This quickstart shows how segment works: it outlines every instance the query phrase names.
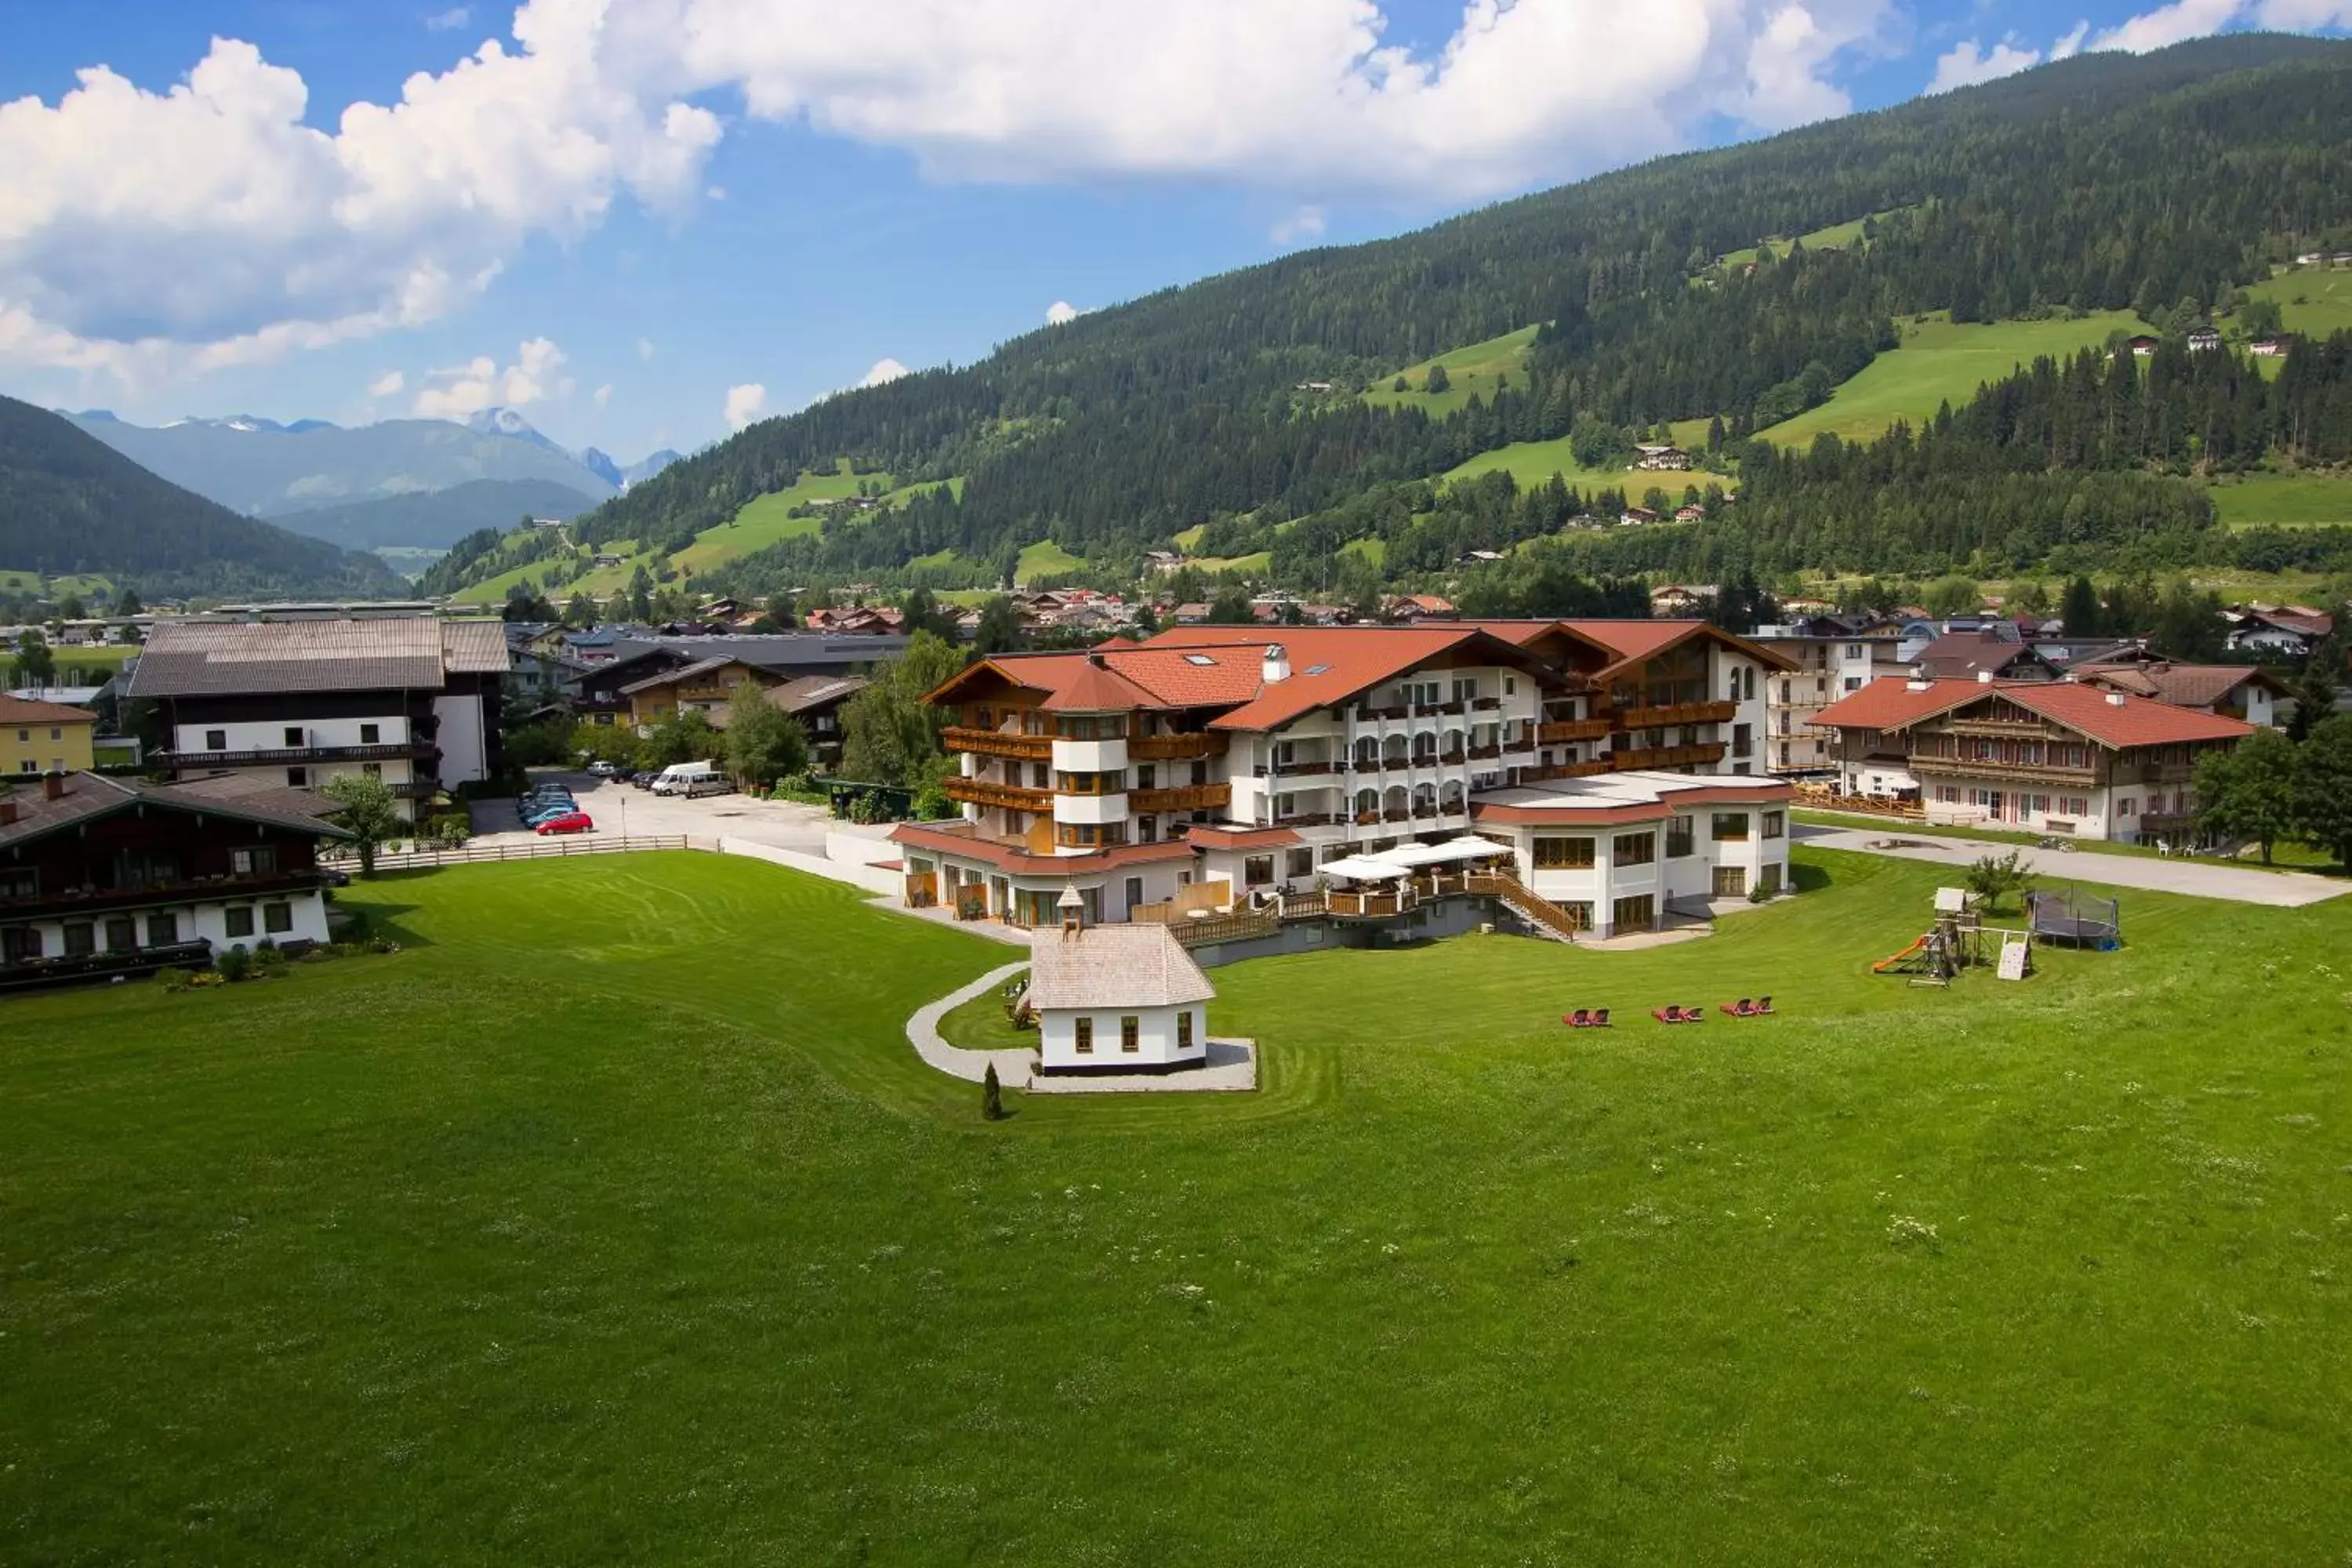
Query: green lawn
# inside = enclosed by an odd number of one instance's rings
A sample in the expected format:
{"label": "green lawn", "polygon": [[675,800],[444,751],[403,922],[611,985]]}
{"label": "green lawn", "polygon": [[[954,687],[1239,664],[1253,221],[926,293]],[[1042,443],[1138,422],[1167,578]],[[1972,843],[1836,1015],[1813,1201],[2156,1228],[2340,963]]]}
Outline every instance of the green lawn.
{"label": "green lawn", "polygon": [[2104,343],[2112,332],[2147,331],[2129,312],[2095,312],[2083,319],[1957,325],[1939,316],[1904,324],[1901,346],[1882,353],[1859,374],[1841,385],[1827,402],[1758,434],[1783,445],[1807,445],[1822,430],[1856,441],[1874,438],[1899,418],[1919,426],[1947,400],[1957,409],[1974,396],[1978,387],[2045,354],[2061,356]]}
{"label": "green lawn", "polygon": [[1248,574],[1265,573],[1270,566],[1272,551],[1263,551],[1239,556],[1224,557],[1200,557],[1191,563],[1202,572],[1213,575],[1223,574]]}
{"label": "green lawn", "polygon": [[2284,271],[2249,288],[2251,297],[2273,299],[2281,305],[2284,328],[2290,332],[2314,337],[2326,337],[2336,331],[2352,330],[2352,268],[2302,268]]}
{"label": "green lawn", "polygon": [[[1808,249],[1843,248],[1853,246],[1861,240],[1865,219],[1854,218],[1806,233],[1799,237]],[[1720,265],[1726,268],[1739,267],[1757,258],[1759,247],[1751,246],[1727,253],[1720,258]],[[1787,257],[1794,247],[1788,237],[1775,237],[1765,242],[1777,257]],[[1883,219],[1897,208],[1874,215]]]}
{"label": "green lawn", "polygon": [[110,579],[99,574],[72,574],[46,578],[39,573],[26,570],[0,570],[0,590],[26,594],[45,594],[55,598],[76,594],[90,601],[89,607],[93,615],[109,613],[115,590]]}
{"label": "green lawn", "polygon": [[1549,440],[1514,443],[1479,454],[1442,476],[1448,481],[1465,479],[1499,469],[1510,471],[1522,489],[1545,484],[1557,473],[1568,486],[1588,494],[1609,488],[1622,490],[1635,505],[1650,488],[1662,489],[1678,505],[1685,488],[1695,485],[1703,491],[1710,482],[1734,491],[1738,481],[1728,476],[1696,470],[1680,473],[1649,472],[1625,468],[1589,469],[1578,466],[1569,437]]}
{"label": "green lawn", "polygon": [[[1364,396],[1367,402],[1381,405],[1418,407],[1440,420],[1465,405],[1474,394],[1491,403],[1497,387],[1497,377],[1507,375],[1511,384],[1524,392],[1528,384],[1525,366],[1539,327],[1532,324],[1496,338],[1444,353],[1398,372],[1381,376]],[[1447,369],[1448,391],[1433,395],[1424,390],[1430,370],[1440,363]],[[1410,390],[1401,394],[1391,390],[1397,374],[1405,376]]]}
{"label": "green lawn", "polygon": [[[1011,1122],[982,1124],[971,1088],[920,1068],[899,1030],[911,1006],[1003,962],[1007,950],[761,863],[683,855],[478,867],[353,888],[405,950],[193,995],[142,985],[9,999],[0,1080],[0,1562],[1155,1563],[2336,1562],[2352,1426],[2352,1042],[2342,963],[2352,908],[2270,911],[2126,892],[2126,952],[2053,955],[2032,981],[1920,991],[1865,971],[1922,928],[1936,868],[1800,850],[1804,892],[1686,946],[1603,955],[1505,936],[1265,961],[1218,970],[1213,1026],[1261,1039],[1266,1089],[1256,1096],[1009,1097]],[[1665,1031],[1643,1009],[1767,990],[1783,1016]],[[1618,1029],[1571,1034],[1559,1011],[1615,1006]]]}
{"label": "green lawn", "polygon": [[2272,525],[2329,525],[2352,523],[2352,472],[2265,472],[2218,481],[2212,488],[2212,498],[2223,521],[2232,527]]}
{"label": "green lawn", "polygon": [[860,483],[878,481],[887,491],[894,484],[890,474],[854,475],[846,459],[842,459],[832,473],[803,472],[792,487],[754,499],[740,508],[731,521],[697,534],[695,543],[672,558],[689,573],[709,570],[728,561],[786,539],[814,534],[823,531],[825,508],[808,516],[788,516],[793,508],[815,500],[838,500],[857,495]]}
{"label": "green lawn", "polygon": [[1068,574],[1084,569],[1085,562],[1050,539],[1027,545],[1021,552],[1016,563],[1015,581],[1024,585],[1041,577]]}

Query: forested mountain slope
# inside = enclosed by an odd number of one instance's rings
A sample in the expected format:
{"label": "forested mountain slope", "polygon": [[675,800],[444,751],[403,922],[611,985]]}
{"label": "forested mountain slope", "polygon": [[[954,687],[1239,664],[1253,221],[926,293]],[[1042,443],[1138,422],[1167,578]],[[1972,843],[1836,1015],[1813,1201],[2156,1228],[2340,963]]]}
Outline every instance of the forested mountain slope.
{"label": "forested mountain slope", "polygon": [[0,563],[52,576],[98,574],[148,595],[279,594],[398,595],[406,582],[376,559],[247,518],[160,479],[57,415],[15,399],[0,397]]}
{"label": "forested mountain slope", "polygon": [[[2006,80],[1726,150],[1678,156],[1483,210],[1396,240],[1295,255],[1025,335],[975,365],[927,372],[768,421],[672,468],[583,518],[583,538],[679,544],[806,469],[850,458],[912,480],[962,476],[964,486],[776,546],[744,564],[779,574],[886,570],[940,552],[990,563],[1046,537],[1097,560],[1121,558],[1223,511],[1276,522],[1343,506],[1384,486],[1433,476],[1495,446],[1565,436],[1582,420],[1623,426],[1720,415],[1738,435],[1759,408],[1822,395],[1895,342],[1894,318],[1940,309],[1965,321],[2060,310],[2204,310],[2306,245],[2351,242],[2352,43],[2235,35],[2145,56],[2083,56]],[[1540,321],[1526,383],[1434,420],[1412,405],[1373,405],[1354,394],[1393,367]],[[1714,263],[1769,235],[1801,234],[1873,216],[1867,246],[1760,256],[1753,269]]]}

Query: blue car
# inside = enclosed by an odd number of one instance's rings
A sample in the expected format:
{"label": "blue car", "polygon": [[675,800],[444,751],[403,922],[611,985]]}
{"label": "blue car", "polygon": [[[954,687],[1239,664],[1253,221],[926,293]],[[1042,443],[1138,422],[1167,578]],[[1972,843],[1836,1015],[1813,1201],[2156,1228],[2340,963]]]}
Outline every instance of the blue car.
{"label": "blue car", "polygon": [[572,803],[564,802],[535,806],[524,812],[522,816],[524,826],[534,828],[541,823],[553,818],[573,814],[578,809]]}

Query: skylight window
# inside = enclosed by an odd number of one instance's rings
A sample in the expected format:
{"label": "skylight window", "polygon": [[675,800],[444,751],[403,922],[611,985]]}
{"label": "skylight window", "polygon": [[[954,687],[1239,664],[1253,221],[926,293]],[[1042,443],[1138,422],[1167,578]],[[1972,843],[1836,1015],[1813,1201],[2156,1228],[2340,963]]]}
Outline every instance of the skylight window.
{"label": "skylight window", "polygon": [[1330,667],[1327,664],[1318,664],[1309,667],[1303,672],[1307,675],[1313,676],[1327,673]]}
{"label": "skylight window", "polygon": [[1212,657],[1197,653],[1191,653],[1184,656],[1186,662],[1198,666],[1213,666],[1217,661]]}

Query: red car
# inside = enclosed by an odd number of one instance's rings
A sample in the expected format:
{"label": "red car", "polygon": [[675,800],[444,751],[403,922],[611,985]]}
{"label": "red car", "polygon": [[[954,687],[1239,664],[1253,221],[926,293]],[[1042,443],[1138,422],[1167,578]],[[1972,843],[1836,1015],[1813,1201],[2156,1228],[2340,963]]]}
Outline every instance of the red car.
{"label": "red car", "polygon": [[584,812],[573,811],[554,816],[537,825],[534,831],[541,836],[590,832],[594,830],[594,825],[591,816]]}

